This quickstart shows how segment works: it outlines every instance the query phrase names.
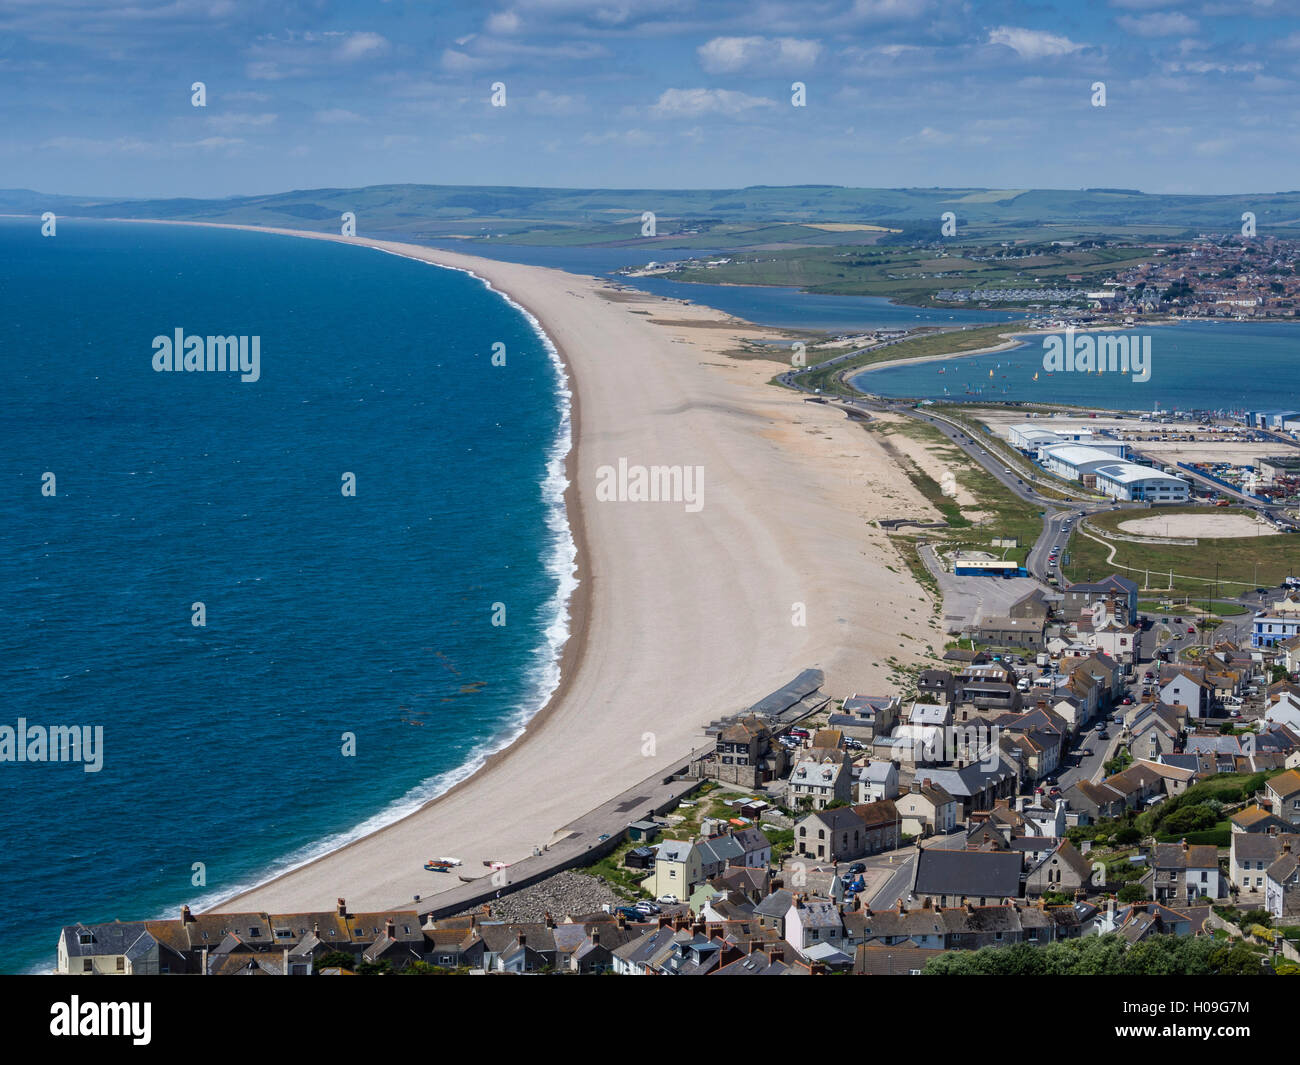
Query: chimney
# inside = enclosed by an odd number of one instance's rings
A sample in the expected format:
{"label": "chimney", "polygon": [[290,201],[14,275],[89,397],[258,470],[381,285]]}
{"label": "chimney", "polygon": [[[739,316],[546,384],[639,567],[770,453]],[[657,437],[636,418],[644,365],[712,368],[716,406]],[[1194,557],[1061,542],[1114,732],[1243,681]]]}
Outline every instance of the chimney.
{"label": "chimney", "polygon": [[590,933],[590,938],[593,946],[598,946],[600,943],[600,933],[598,929],[593,929]]}
{"label": "chimney", "polygon": [[784,961],[784,952],[782,947],[772,947],[767,953],[770,964]]}
{"label": "chimney", "polygon": [[771,882],[770,890],[774,893],[783,889],[783,878],[779,877],[775,877]]}
{"label": "chimney", "polygon": [[810,966],[810,975],[826,975],[827,970],[824,964],[817,961]]}
{"label": "chimney", "polygon": [[391,917],[385,921],[385,933],[388,939],[395,939],[395,923]]}
{"label": "chimney", "polygon": [[626,928],[627,920],[626,914],[620,913],[617,916],[617,926],[620,930]]}
{"label": "chimney", "polygon": [[919,779],[914,778],[911,783],[910,788],[910,794],[919,794],[921,787],[921,783]]}
{"label": "chimney", "polygon": [[658,919],[658,926],[660,929],[673,928],[675,923],[674,917],[667,915],[661,915]]}
{"label": "chimney", "polygon": [[336,912],[338,917],[347,917],[346,902],[344,898],[338,898],[337,901]]}
{"label": "chimney", "polygon": [[520,931],[517,938],[518,946],[525,947],[527,941],[525,932]]}
{"label": "chimney", "polygon": [[181,920],[183,924],[188,923],[192,923],[195,919],[192,914],[190,906],[186,904],[181,906]]}
{"label": "chimney", "polygon": [[901,897],[897,901],[897,914],[903,914],[907,912],[907,910]]}
{"label": "chimney", "polygon": [[1184,837],[1180,842],[1182,848],[1185,852],[1189,849],[1189,845],[1186,839]]}
{"label": "chimney", "polygon": [[800,894],[796,894],[793,898],[793,904],[796,909],[800,909],[804,908],[803,896]]}
{"label": "chimney", "polygon": [[549,929],[553,929],[555,926],[555,921],[553,916],[548,910],[544,917],[544,925]]}
{"label": "chimney", "polygon": [[282,949],[282,975],[290,975],[291,972],[289,960],[290,951],[288,947]]}

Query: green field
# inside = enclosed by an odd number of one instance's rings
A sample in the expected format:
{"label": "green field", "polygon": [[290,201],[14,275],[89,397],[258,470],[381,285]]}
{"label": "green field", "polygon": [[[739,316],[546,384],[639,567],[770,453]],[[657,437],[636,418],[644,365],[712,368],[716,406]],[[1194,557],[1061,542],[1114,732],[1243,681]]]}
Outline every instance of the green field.
{"label": "green field", "polygon": [[[1226,539],[1202,539],[1197,547],[1110,541],[1115,549],[1114,561],[1107,562],[1108,548],[1074,530],[1067,549],[1071,562],[1065,570],[1072,581],[1089,581],[1117,571],[1145,586],[1148,569],[1152,586],[1162,589],[1168,586],[1170,569],[1174,572],[1173,587],[1176,593],[1187,595],[1195,602],[1214,592],[1217,569],[1218,593],[1229,598],[1259,586],[1277,586],[1300,565],[1300,536],[1287,534]],[[1088,521],[1099,536],[1134,515],[1130,510],[1100,513]],[[1226,508],[1206,507],[1156,508],[1152,513],[1185,514],[1224,514]],[[1246,508],[1231,508],[1228,512],[1251,514]]]}
{"label": "green field", "polygon": [[[919,491],[941,512],[953,532],[942,539],[945,547],[955,546],[993,551],[1002,557],[1022,563],[1043,527],[1038,508],[1014,495],[932,426],[910,419],[902,424],[876,423],[873,431],[880,432],[887,442],[890,435],[903,434],[920,441],[952,470],[958,485],[970,493],[977,502],[965,510],[984,515],[976,526],[951,496],[946,496],[932,476],[904,456],[895,456]],[[1020,546],[1011,549],[993,548],[990,542],[995,539],[1016,538]]]}
{"label": "green field", "polygon": [[[732,256],[732,262],[715,267],[680,270],[670,275],[674,280],[691,282],[791,286],[822,294],[853,294],[886,297],[911,305],[967,306],[937,302],[934,294],[943,289],[994,290],[1011,287],[1059,286],[1084,289],[1097,286],[1119,268],[1151,259],[1154,248],[1091,247],[1086,249],[1054,249],[1049,245],[1015,247],[1015,258],[1000,258],[1008,251],[999,246],[955,246],[950,254],[929,248],[874,247],[807,247],[749,252]],[[1067,282],[1066,274],[1082,274],[1083,281]]]}

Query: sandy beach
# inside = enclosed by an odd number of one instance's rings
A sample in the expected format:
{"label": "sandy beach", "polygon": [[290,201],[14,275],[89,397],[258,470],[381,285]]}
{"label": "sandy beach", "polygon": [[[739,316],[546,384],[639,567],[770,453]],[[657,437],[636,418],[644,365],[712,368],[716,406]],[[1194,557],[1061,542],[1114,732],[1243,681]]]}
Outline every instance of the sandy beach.
{"label": "sandy beach", "polygon": [[[825,670],[828,695],[887,690],[888,657],[912,662],[938,639],[929,603],[872,519],[930,510],[872,435],[829,406],[813,404],[769,384],[780,363],[731,357],[740,339],[773,335],[708,308],[623,290],[599,279],[391,242],[271,229],[303,238],[338,240],[472,271],[533,313],[562,354],[574,395],[574,448],[569,457],[568,512],[577,543],[580,579],[559,690],[521,738],[464,783],[399,822],[211,909],[277,912],[330,908],[340,896],[355,910],[404,905],[443,886],[420,867],[432,855],[457,855],[474,876],[487,858],[512,863],[551,841],[557,829],[653,772],[670,767],[703,740],[702,725],[754,702],[810,666]],[[629,465],[680,465],[703,468],[703,507],[693,511],[682,503],[598,500],[598,468]],[[798,603],[806,610],[806,625],[793,625]]]}

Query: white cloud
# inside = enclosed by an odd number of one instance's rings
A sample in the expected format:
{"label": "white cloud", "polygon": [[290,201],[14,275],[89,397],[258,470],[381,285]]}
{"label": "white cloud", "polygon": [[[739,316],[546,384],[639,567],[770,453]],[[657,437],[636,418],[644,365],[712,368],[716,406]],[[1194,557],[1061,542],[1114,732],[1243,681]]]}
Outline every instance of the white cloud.
{"label": "white cloud", "polygon": [[821,44],[814,40],[791,38],[767,38],[759,36],[743,37],[716,37],[696,49],[703,67],[708,73],[736,73],[756,68],[785,71],[795,69],[804,70],[815,64],[822,50]]}
{"label": "white cloud", "polygon": [[1036,59],[1071,54],[1087,46],[1072,41],[1066,37],[1042,31],[1018,27],[1001,26],[989,31],[988,43],[1010,47],[1024,59]]}
{"label": "white cloud", "polygon": [[349,110],[341,108],[317,110],[313,116],[315,121],[328,124],[351,123],[364,121],[361,115]]}
{"label": "white cloud", "polygon": [[673,117],[713,113],[731,115],[741,114],[757,109],[776,107],[775,101],[730,90],[701,88],[665,90],[650,110],[657,117]]}
{"label": "white cloud", "polygon": [[1141,37],[1154,37],[1183,36],[1196,33],[1199,29],[1197,21],[1179,12],[1159,12],[1140,16],[1122,16],[1117,19],[1118,26],[1125,31]]}
{"label": "white cloud", "polygon": [[359,32],[348,35],[336,50],[336,56],[343,61],[353,61],[380,55],[388,51],[390,44],[386,38],[373,32]]}
{"label": "white cloud", "polygon": [[274,124],[278,117],[276,113],[263,113],[257,114],[232,112],[223,114],[214,114],[208,117],[207,122],[212,128],[226,132],[243,128],[263,128]]}

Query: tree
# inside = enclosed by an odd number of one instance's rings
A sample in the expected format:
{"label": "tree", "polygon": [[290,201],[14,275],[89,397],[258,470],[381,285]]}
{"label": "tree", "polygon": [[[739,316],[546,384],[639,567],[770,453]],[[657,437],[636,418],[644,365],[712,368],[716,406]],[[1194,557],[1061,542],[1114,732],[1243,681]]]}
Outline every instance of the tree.
{"label": "tree", "polygon": [[341,951],[332,951],[316,957],[313,962],[313,969],[317,972],[324,968],[341,968],[353,971],[357,959],[352,955]]}
{"label": "tree", "polygon": [[1150,894],[1147,888],[1139,883],[1128,883],[1119,889],[1117,897],[1120,902],[1129,903],[1150,900]]}
{"label": "tree", "polygon": [[1256,908],[1243,914],[1238,924],[1242,927],[1253,925],[1260,925],[1266,928],[1272,928],[1272,916],[1267,910],[1260,908]]}

